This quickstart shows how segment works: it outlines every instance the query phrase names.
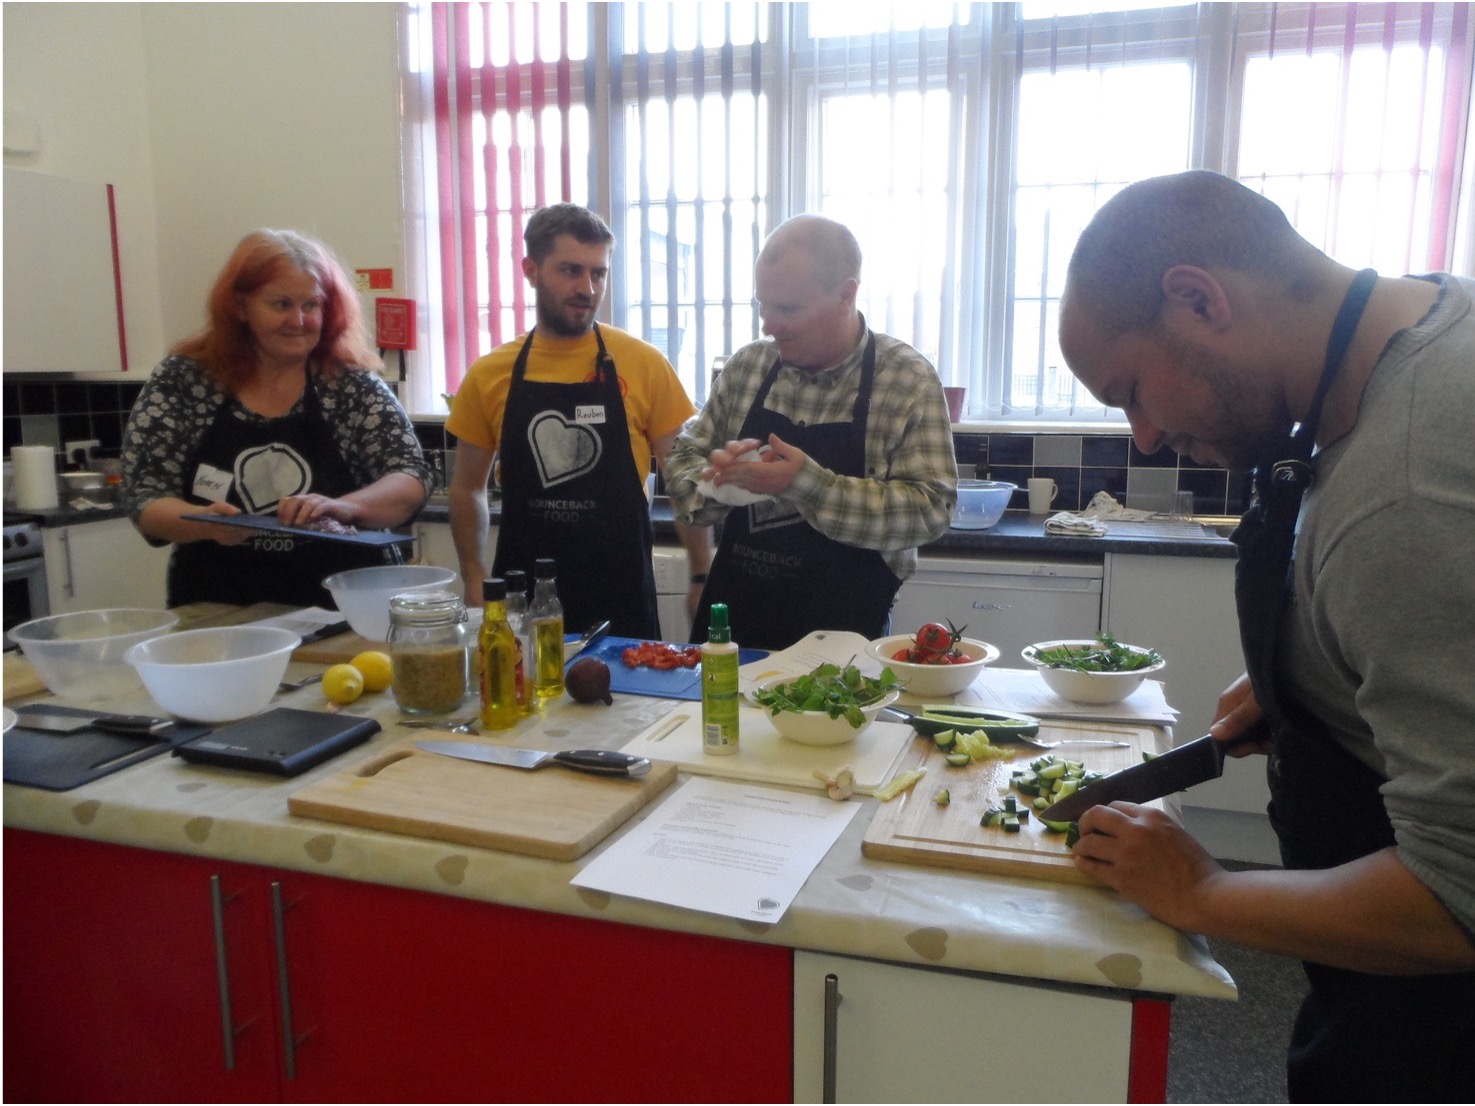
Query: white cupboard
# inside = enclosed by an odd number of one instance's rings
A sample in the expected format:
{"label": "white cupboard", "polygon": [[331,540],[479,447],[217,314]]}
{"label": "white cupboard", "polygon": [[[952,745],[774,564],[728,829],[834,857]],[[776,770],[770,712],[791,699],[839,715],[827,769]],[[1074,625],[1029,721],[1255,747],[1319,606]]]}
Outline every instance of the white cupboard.
{"label": "white cupboard", "polygon": [[172,546],[151,547],[125,517],[45,529],[43,539],[49,602],[52,613],[119,607],[163,608],[166,604],[166,567]]}

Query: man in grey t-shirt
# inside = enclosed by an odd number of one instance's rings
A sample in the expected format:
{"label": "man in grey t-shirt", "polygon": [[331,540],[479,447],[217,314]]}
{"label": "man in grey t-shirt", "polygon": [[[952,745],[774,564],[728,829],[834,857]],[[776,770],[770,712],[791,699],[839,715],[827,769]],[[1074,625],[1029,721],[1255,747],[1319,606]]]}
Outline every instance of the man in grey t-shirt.
{"label": "man in grey t-shirt", "polygon": [[[1304,500],[1266,478],[1241,533],[1237,596],[1248,670],[1221,698],[1213,735],[1227,741],[1257,725],[1260,737],[1235,752],[1270,752],[1271,812],[1287,870],[1226,872],[1176,824],[1156,810],[1117,802],[1083,815],[1076,865],[1172,925],[1303,959],[1311,988],[1290,1047],[1289,1084],[1293,1100],[1471,1100],[1475,1012],[1475,684],[1468,657],[1475,634],[1475,325],[1470,282],[1444,276],[1385,278],[1339,266],[1298,236],[1275,205],[1226,177],[1194,172],[1132,184],[1107,203],[1083,233],[1071,261],[1060,313],[1061,350],[1075,375],[1105,404],[1125,409],[1137,446],[1149,454],[1166,445],[1198,462],[1266,472],[1279,460],[1311,482]],[[1283,594],[1293,541],[1292,593]]]}

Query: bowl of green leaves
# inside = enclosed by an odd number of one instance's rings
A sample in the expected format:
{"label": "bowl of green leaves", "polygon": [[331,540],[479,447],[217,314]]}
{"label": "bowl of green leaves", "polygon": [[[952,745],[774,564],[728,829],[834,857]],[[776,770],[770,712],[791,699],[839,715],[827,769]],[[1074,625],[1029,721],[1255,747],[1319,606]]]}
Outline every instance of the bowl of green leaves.
{"label": "bowl of green leaves", "polygon": [[1058,695],[1073,702],[1094,705],[1104,705],[1122,701],[1135,692],[1147,676],[1164,668],[1166,662],[1155,650],[1117,642],[1110,634],[1103,634],[1094,639],[1077,639],[1046,641],[1028,646],[1021,651],[1024,660],[1035,667],[1046,684]]}
{"label": "bowl of green leaves", "polygon": [[773,725],[783,737],[801,744],[816,746],[838,745],[852,741],[867,729],[881,710],[896,700],[900,693],[894,673],[886,667],[879,677],[867,677],[853,664],[824,663],[802,676],[774,677],[759,683],[747,694],[752,703],[765,711]]}

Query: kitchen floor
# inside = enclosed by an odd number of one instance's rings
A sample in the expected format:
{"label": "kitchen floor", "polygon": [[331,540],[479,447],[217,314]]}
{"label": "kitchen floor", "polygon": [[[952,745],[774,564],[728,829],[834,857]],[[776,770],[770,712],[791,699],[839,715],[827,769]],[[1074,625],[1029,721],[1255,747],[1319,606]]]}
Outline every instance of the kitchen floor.
{"label": "kitchen floor", "polygon": [[[1285,1053],[1294,1019],[1307,986],[1300,962],[1210,939],[1211,952],[1236,981],[1240,992],[1238,1002],[1192,997],[1177,998],[1173,1008],[1166,1099],[1168,1103],[1286,1103]],[[1225,867],[1258,867],[1224,861]]]}

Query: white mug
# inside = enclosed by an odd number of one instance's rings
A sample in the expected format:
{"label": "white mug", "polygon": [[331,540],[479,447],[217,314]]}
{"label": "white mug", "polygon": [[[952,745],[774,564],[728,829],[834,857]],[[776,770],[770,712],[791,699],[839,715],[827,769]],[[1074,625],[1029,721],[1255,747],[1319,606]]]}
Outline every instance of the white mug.
{"label": "white mug", "polygon": [[1055,481],[1048,478],[1032,478],[1027,480],[1029,511],[1036,514],[1045,513],[1049,511],[1053,501],[1058,494],[1058,486]]}

